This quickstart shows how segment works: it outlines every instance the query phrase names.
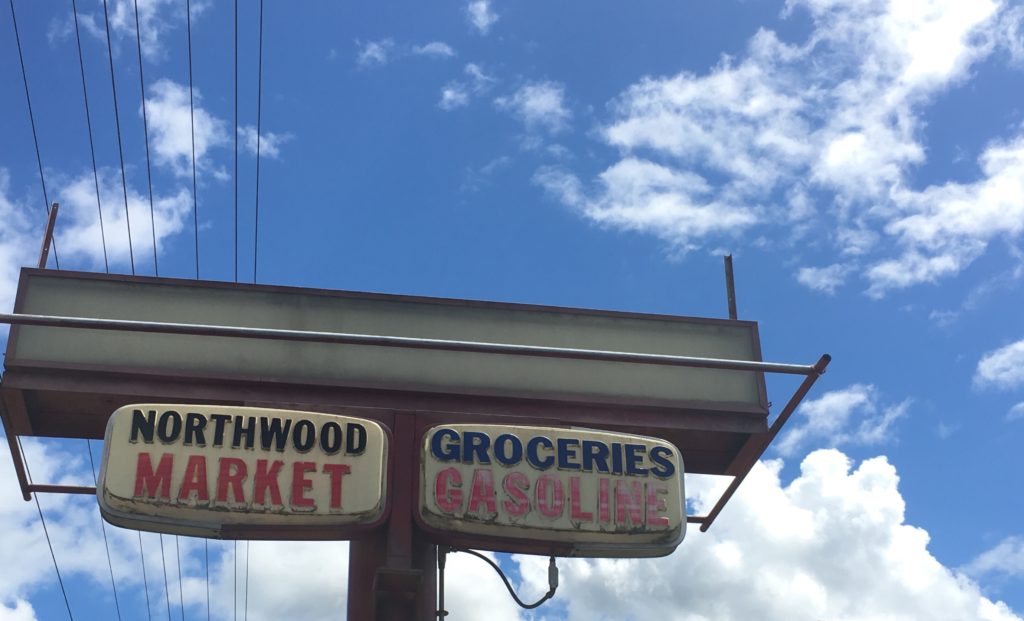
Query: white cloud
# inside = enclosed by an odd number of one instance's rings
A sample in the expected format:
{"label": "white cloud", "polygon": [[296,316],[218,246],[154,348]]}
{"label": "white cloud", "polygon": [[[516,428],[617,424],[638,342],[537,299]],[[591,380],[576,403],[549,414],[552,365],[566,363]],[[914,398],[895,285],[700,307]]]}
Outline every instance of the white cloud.
{"label": "white cloud", "polygon": [[1009,421],[1024,419],[1024,401],[1018,403],[1011,407],[1006,416],[1006,420]]}
{"label": "white cloud", "polygon": [[1024,576],[1024,537],[1012,536],[1004,539],[994,547],[982,553],[965,566],[965,571],[973,576],[978,577],[995,573],[1013,576]]}
{"label": "white cloud", "polygon": [[440,100],[437,105],[444,110],[451,110],[467,106],[471,99],[488,91],[497,80],[486,73],[477,63],[467,63],[464,68],[463,72],[467,76],[467,80],[453,80],[442,87]]}
{"label": "white cloud", "polygon": [[[0,229],[0,308],[0,312],[12,312],[18,279],[21,267],[32,263],[34,254],[38,252],[45,220],[41,217],[43,213],[41,202],[38,208],[37,217],[30,219],[28,209],[18,204],[9,196],[10,186],[9,170],[0,167],[0,222],[4,222]],[[1,334],[6,334],[7,326],[0,326]],[[58,254],[61,249],[58,241]]]}
{"label": "white cloud", "polygon": [[[991,141],[979,155],[980,174],[976,180],[914,187],[911,172],[926,161],[923,114],[938,96],[969,81],[973,67],[999,49],[1010,49],[1024,17],[1004,0],[895,2],[856,2],[852,0],[790,0],[783,15],[806,11],[813,28],[804,41],[790,45],[766,29],[752,36],[743,55],[725,59],[702,75],[686,72],[666,77],[644,77],[612,102],[612,117],[599,128],[598,137],[621,152],[621,161],[642,159],[675,172],[714,180],[693,209],[732,205],[758,206],[760,228],[784,226],[801,238],[811,225],[822,228],[840,253],[861,258],[854,268],[867,280],[867,293],[878,298],[893,290],[954,276],[983,253],[992,239],[1024,236],[1024,127]],[[650,232],[671,243],[680,239],[688,249],[752,227],[744,218],[731,231],[719,226],[695,236],[687,220],[665,220],[660,227],[682,226],[680,231],[648,226],[649,211],[634,205],[616,227]],[[831,293],[841,285],[838,267],[804,272],[802,281]],[[611,204],[619,190],[607,186],[589,200]],[[815,214],[814,204],[826,210]],[[621,183],[636,184],[622,176]]]}
{"label": "white cloud", "polygon": [[391,60],[395,45],[393,39],[387,38],[376,41],[372,41],[364,43],[357,41],[360,48],[357,54],[357,62],[358,66],[365,68],[385,65]]}
{"label": "white cloud", "polygon": [[1024,385],[1024,338],[985,354],[978,363],[974,379],[975,387],[993,387],[1003,389],[1012,389]]}
{"label": "white cloud", "polygon": [[827,392],[817,399],[805,401],[796,412],[796,420],[790,423],[791,429],[782,438],[776,447],[780,454],[787,456],[795,454],[798,449],[810,442],[817,442],[833,448],[846,444],[875,445],[892,438],[892,427],[896,421],[905,416],[910,404],[909,399],[894,405],[880,407],[878,392],[873,385],[854,384],[846,388]]}
{"label": "white cloud", "polygon": [[480,34],[486,35],[489,31],[492,25],[499,19],[499,15],[492,10],[490,0],[470,0],[466,6],[466,17],[472,27]]}
{"label": "white cloud", "polygon": [[797,273],[797,279],[799,283],[811,289],[833,295],[844,282],[851,268],[848,264],[837,263],[824,267],[801,267]]}
{"label": "white cloud", "polygon": [[34,609],[29,602],[18,598],[14,603],[14,608],[9,608],[4,604],[0,602],[0,621],[36,621],[37,619]]}
{"label": "white cloud", "polygon": [[[156,163],[168,167],[178,176],[186,177],[192,175],[192,118],[190,111],[189,88],[167,79],[160,79],[149,88],[146,106],[151,142]],[[201,93],[196,89],[194,95],[195,158],[198,172],[205,172],[210,166],[208,155],[212,148],[227,144],[228,138],[224,122],[211,114],[201,106]]]}
{"label": "white cloud", "polygon": [[413,47],[413,54],[428,56],[438,58],[446,58],[455,56],[455,52],[451,46],[444,42],[438,41],[433,41],[422,45]]}
{"label": "white cloud", "polygon": [[131,239],[136,269],[152,264],[154,233],[159,256],[167,239],[183,230],[188,217],[192,212],[192,197],[190,189],[180,188],[173,194],[154,194],[152,217],[148,195],[128,186],[128,212],[126,216],[124,197],[120,176],[111,170],[100,170],[100,201],[103,211],[103,226],[101,231],[94,180],[91,172],[82,174],[56,190],[61,205],[59,250],[68,258],[87,261],[93,269],[102,269],[104,265],[104,240],[107,257],[111,265],[127,266],[130,261],[127,222],[131,221]]}
{"label": "white cloud", "polygon": [[[264,157],[277,158],[280,154],[280,146],[292,138],[291,134],[279,134],[272,132],[265,132],[260,136],[259,141],[260,156]],[[256,127],[251,125],[247,125],[239,127],[239,134],[243,149],[250,154],[255,155],[257,151],[257,134]]]}
{"label": "white cloud", "polygon": [[[894,467],[884,458],[868,459],[852,470],[849,458],[835,450],[816,451],[803,460],[800,476],[786,486],[779,480],[780,461],[758,464],[708,533],[691,530],[679,550],[669,557],[654,560],[560,559],[561,585],[553,603],[564,608],[567,621],[670,618],[679,621],[790,621],[794,619],[842,619],[848,621],[960,621],[966,619],[993,621],[1021,620],[1005,604],[989,600],[974,581],[943,566],[928,550],[929,533],[904,521],[905,509]],[[515,557],[528,588],[523,595],[530,597],[546,590],[545,558]],[[704,483],[690,486],[700,512],[710,508],[722,486]]]}
{"label": "white cloud", "polygon": [[546,130],[551,133],[557,133],[566,129],[572,116],[565,104],[565,86],[559,83],[548,81],[527,84],[518,89],[511,97],[499,97],[495,101],[499,108],[509,111],[523,122],[528,131]]}

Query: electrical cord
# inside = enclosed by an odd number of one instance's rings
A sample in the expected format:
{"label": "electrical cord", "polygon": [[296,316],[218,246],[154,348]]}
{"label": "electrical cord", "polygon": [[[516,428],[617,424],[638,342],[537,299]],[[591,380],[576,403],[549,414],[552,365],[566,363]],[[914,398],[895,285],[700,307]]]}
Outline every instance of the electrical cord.
{"label": "electrical cord", "polygon": [[[558,587],[559,579],[558,570],[554,556],[549,557],[548,575],[549,591],[537,601],[531,604],[524,603],[516,594],[512,585],[498,564],[486,556],[474,550],[454,548],[439,548],[439,559],[438,563],[442,573],[442,590],[443,588],[443,573],[445,564],[444,557],[448,551],[466,553],[477,557],[488,563],[498,574],[513,599],[521,608],[529,610],[537,608],[554,596]],[[449,613],[443,609],[443,590],[441,609],[436,612],[441,619]]]}

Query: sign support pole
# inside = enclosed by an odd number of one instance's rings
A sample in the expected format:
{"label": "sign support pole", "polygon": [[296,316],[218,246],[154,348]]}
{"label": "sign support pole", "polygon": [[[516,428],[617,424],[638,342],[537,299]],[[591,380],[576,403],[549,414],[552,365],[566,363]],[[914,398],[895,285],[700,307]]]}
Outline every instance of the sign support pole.
{"label": "sign support pole", "polygon": [[395,413],[392,434],[394,462],[391,492],[392,502],[391,515],[386,525],[367,537],[350,541],[347,621],[433,621],[436,617],[436,548],[414,524],[412,510],[413,487],[418,481],[416,465],[418,453],[415,430],[415,413]]}

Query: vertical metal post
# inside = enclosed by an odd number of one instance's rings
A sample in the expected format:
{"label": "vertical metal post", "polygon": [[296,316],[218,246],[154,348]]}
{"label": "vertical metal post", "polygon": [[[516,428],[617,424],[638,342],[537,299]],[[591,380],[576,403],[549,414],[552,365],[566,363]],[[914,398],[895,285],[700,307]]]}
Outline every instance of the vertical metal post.
{"label": "vertical metal post", "polygon": [[48,214],[48,219],[40,252],[40,258],[38,264],[38,269],[46,269],[49,251],[52,242],[54,229],[59,206],[58,202],[53,202]]}
{"label": "vertical metal post", "polygon": [[734,320],[738,318],[736,304],[735,287],[733,269],[733,259],[731,254],[725,255],[724,260],[725,274],[728,305],[728,314],[729,318]]}

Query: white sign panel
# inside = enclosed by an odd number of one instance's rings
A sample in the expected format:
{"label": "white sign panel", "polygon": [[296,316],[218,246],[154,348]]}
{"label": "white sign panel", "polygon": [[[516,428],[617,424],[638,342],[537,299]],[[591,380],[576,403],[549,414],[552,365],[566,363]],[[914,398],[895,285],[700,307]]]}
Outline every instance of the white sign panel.
{"label": "white sign panel", "polygon": [[459,535],[494,542],[493,549],[515,551],[537,548],[537,541],[570,545],[575,556],[660,556],[672,552],[685,535],[683,463],[676,447],[664,441],[648,437],[577,429],[472,424],[433,426],[425,435],[422,455],[419,518],[423,525],[457,544]]}
{"label": "white sign panel", "polygon": [[346,531],[380,523],[387,507],[388,437],[383,427],[374,421],[332,414],[227,406],[140,404],[122,407],[112,414],[106,430],[104,456],[98,498],[102,514],[110,523],[140,530],[224,538],[346,538]]}

